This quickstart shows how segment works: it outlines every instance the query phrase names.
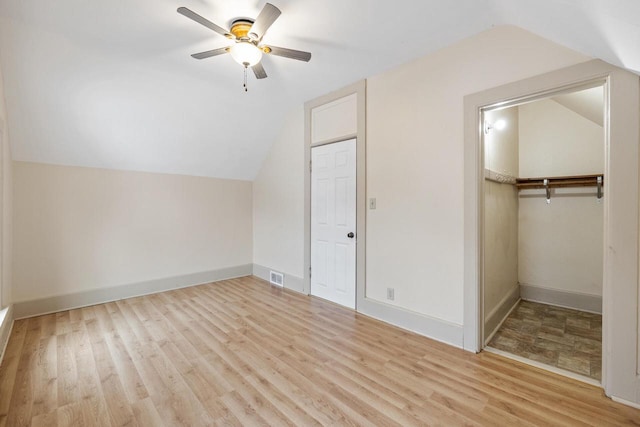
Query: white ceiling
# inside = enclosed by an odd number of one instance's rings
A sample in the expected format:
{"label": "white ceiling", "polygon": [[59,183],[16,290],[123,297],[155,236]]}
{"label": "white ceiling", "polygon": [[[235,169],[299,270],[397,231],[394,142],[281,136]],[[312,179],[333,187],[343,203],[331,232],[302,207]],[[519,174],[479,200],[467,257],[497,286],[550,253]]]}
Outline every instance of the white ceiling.
{"label": "white ceiling", "polygon": [[581,52],[633,70],[640,70],[640,0],[398,0],[385,2],[369,0],[270,0],[284,12],[265,36],[264,42],[314,53],[309,64],[269,55],[263,60],[269,79],[258,81],[250,74],[248,94],[242,91],[242,68],[227,55],[200,61],[192,59],[189,54],[229,45],[226,39],[176,13],[178,6],[185,6],[226,28],[234,17],[256,17],[266,1],[262,0],[139,0],[132,2],[113,0],[0,0],[0,62],[4,76],[10,138],[15,160],[253,180],[288,111],[313,98],[438,49],[498,24],[514,24]]}

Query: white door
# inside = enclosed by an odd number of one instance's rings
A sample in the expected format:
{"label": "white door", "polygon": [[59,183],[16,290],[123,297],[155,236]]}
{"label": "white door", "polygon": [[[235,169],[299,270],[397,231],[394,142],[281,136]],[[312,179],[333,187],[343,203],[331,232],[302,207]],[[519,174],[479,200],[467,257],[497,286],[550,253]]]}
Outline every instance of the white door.
{"label": "white door", "polygon": [[356,169],[356,139],[345,141],[312,148],[311,197],[311,294],[350,308],[355,309],[356,293]]}

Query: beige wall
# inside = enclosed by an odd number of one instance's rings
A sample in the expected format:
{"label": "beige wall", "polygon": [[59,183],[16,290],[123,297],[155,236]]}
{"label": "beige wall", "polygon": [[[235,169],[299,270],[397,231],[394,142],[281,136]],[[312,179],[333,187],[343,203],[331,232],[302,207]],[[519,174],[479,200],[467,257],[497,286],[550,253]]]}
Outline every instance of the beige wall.
{"label": "beige wall", "polygon": [[4,85],[4,81],[2,71],[2,67],[0,63],[0,120],[2,120],[4,124],[6,121],[7,115],[6,110],[5,96]]}
{"label": "beige wall", "polygon": [[604,173],[604,140],[603,127],[550,99],[546,99],[523,105],[519,107],[519,127],[520,131],[519,164],[521,178],[533,177],[559,176]]}
{"label": "beige wall", "polygon": [[585,61],[586,57],[515,27],[496,27],[438,52],[369,79],[367,89],[367,197],[377,197],[377,210],[367,212],[367,297],[386,302],[386,288],[392,283],[395,287],[395,305],[461,326],[463,317],[463,216],[465,203],[463,197],[463,96]]}
{"label": "beige wall", "polygon": [[[518,107],[498,110],[488,111],[484,114],[485,124],[490,124],[492,127],[489,131],[484,133],[484,142],[485,168],[497,173],[513,177],[519,177],[519,149],[518,140],[519,138]],[[504,121],[504,129],[498,129],[494,126],[500,121]]]}
{"label": "beige wall", "polygon": [[300,279],[303,277],[304,201],[304,108],[300,106],[288,114],[285,124],[263,164],[253,184],[253,219],[254,223],[253,236],[253,262],[258,265],[273,269],[285,273],[285,287],[289,282],[287,276],[291,275]]}
{"label": "beige wall", "polygon": [[[588,60],[588,58],[516,27],[497,27],[452,46],[367,80],[367,198],[377,198],[377,210],[367,210],[366,279],[366,297],[454,325],[461,325],[463,316],[463,191],[463,96]],[[303,232],[292,234],[275,249],[277,255],[269,259],[273,242],[281,240],[276,232],[258,231],[285,229],[288,223],[296,226],[295,215],[302,215],[303,189],[290,197],[291,190],[302,177],[303,153],[295,137],[278,139],[254,184],[255,214],[256,222],[254,262],[295,270],[300,275]],[[291,115],[285,129],[301,129],[302,115]],[[395,301],[386,300],[386,287],[395,287]],[[272,200],[271,205],[260,207],[260,200]]]}
{"label": "beige wall", "polygon": [[14,302],[19,302],[207,271],[252,263],[252,184],[247,182],[183,176],[120,171],[14,162]]}
{"label": "beige wall", "polygon": [[[549,204],[545,203],[544,190],[529,190],[520,192],[519,235],[519,280],[520,284],[591,295],[602,296],[603,264],[603,237],[604,215],[603,203],[597,201],[595,188],[579,189],[557,189]],[[539,177],[604,173],[604,138],[603,127],[552,100],[543,100],[520,106],[520,169],[522,177]]]}
{"label": "beige wall", "polygon": [[[484,307],[485,323],[485,329],[487,337],[513,304],[519,295],[518,289],[518,191],[513,183],[500,183],[485,179],[484,240]],[[485,168],[498,173],[514,178],[518,176],[519,159],[518,154],[518,107],[500,110],[485,113],[485,120],[493,124],[502,119],[506,125],[503,129],[494,128],[484,135],[485,157]]]}
{"label": "beige wall", "polygon": [[310,113],[311,117],[311,144],[324,143],[356,134],[358,125],[357,102],[357,94],[351,94],[349,95],[325,104],[312,108]]}

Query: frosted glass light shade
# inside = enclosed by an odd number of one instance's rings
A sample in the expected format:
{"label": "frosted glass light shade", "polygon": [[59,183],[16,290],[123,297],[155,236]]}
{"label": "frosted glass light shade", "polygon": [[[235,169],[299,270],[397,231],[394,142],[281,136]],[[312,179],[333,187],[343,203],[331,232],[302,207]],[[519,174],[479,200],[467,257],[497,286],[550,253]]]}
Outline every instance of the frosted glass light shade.
{"label": "frosted glass light shade", "polygon": [[262,51],[257,47],[253,44],[249,42],[239,42],[230,47],[230,53],[235,61],[242,65],[248,64],[249,67],[259,63],[262,57]]}
{"label": "frosted glass light shade", "polygon": [[499,119],[494,123],[493,127],[498,130],[502,130],[506,128],[507,124],[507,122],[503,119]]}

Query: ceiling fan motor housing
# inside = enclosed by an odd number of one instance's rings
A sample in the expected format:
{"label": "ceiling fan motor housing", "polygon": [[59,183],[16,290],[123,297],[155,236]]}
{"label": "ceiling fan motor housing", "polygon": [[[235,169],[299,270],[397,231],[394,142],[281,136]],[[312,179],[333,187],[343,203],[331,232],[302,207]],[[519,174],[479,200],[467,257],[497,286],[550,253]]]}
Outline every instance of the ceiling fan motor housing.
{"label": "ceiling fan motor housing", "polygon": [[257,39],[257,34],[251,34],[256,37],[252,37],[249,33],[250,30],[253,25],[254,21],[249,19],[241,19],[233,20],[230,31],[237,39],[242,40]]}

